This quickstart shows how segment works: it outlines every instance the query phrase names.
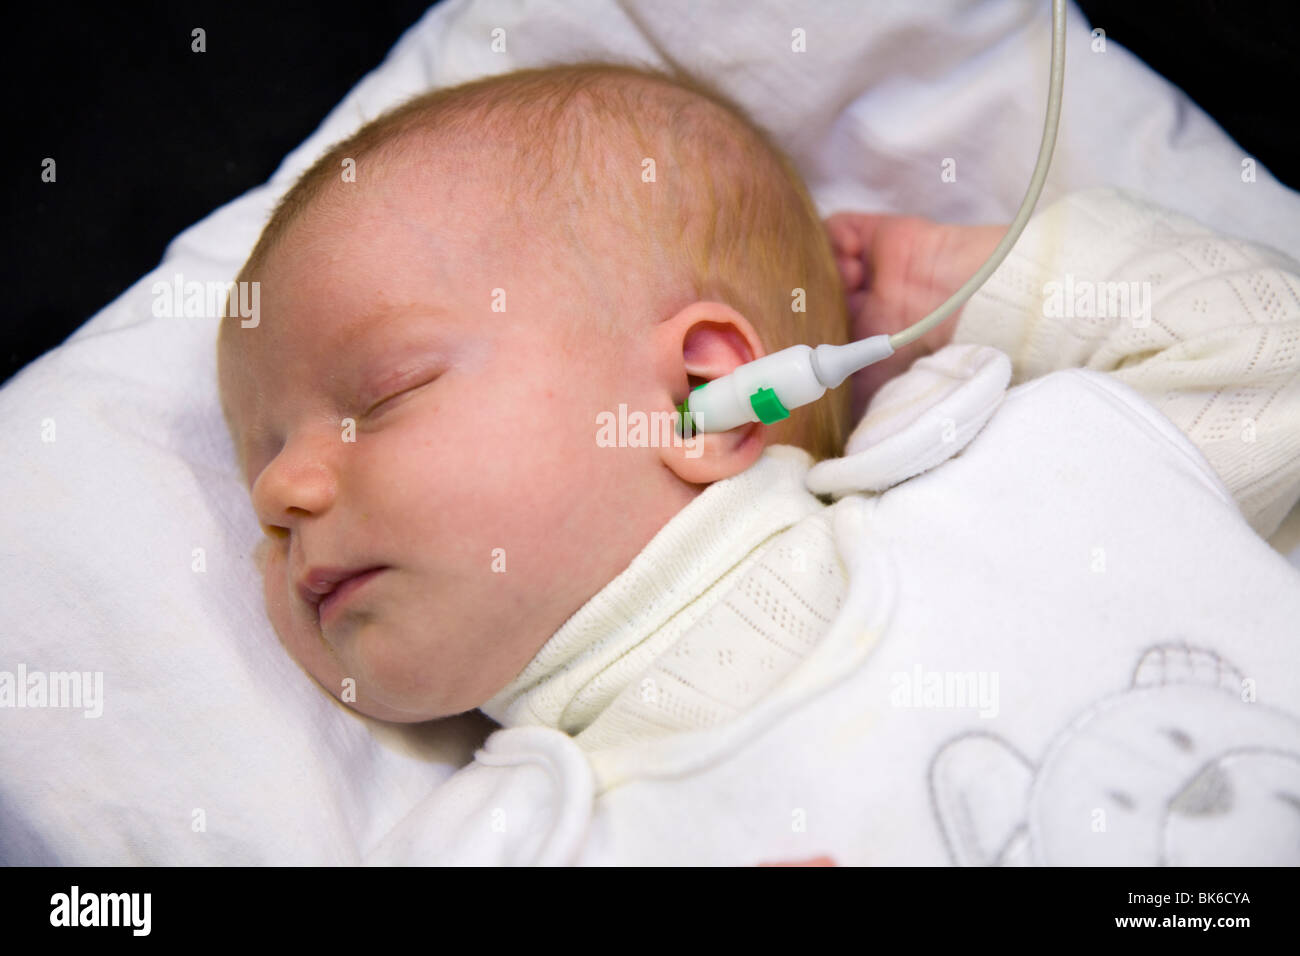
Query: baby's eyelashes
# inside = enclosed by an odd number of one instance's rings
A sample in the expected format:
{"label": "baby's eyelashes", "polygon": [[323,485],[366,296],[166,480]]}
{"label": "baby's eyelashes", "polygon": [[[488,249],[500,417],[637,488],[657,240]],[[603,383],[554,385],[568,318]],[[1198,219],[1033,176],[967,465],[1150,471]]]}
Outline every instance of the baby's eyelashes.
{"label": "baby's eyelashes", "polygon": [[369,407],[362,415],[367,418],[378,418],[386,411],[399,404],[406,398],[428,386],[434,383],[440,376],[434,375],[403,388]]}

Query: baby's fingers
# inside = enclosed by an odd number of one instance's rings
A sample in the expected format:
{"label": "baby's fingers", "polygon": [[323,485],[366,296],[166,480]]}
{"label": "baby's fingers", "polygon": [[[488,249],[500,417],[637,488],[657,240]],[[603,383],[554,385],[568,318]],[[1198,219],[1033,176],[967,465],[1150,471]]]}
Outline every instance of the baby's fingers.
{"label": "baby's fingers", "polygon": [[855,258],[861,255],[863,247],[858,221],[863,214],[847,212],[838,212],[827,218],[824,224],[833,249],[837,257]]}
{"label": "baby's fingers", "polygon": [[860,259],[837,256],[836,263],[846,294],[852,294],[861,289],[865,279],[865,267]]}
{"label": "baby's fingers", "polygon": [[873,246],[881,229],[889,223],[902,217],[885,214],[850,212],[837,212],[826,219],[824,224],[834,253],[845,291],[850,294],[865,287],[871,280],[870,275],[871,262],[877,254]]}

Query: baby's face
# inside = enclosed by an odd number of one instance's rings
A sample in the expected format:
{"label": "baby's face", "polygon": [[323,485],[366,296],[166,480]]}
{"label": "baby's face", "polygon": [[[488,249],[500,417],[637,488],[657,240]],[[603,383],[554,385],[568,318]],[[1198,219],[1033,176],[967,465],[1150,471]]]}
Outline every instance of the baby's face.
{"label": "baby's face", "polygon": [[[364,201],[345,201],[337,217],[309,212],[307,222],[272,254],[261,276],[261,320],[256,328],[228,327],[220,358],[221,391],[254,509],[271,540],[264,542],[264,594],[270,620],[290,653],[336,698],[355,681],[355,709],[384,720],[417,722],[477,708],[514,678],[566,619],[629,564],[655,533],[701,490],[674,470],[682,449],[600,447],[596,413],[628,407],[669,410],[688,390],[680,343],[661,333],[614,342],[567,335],[590,307],[581,280],[496,217],[495,187],[461,172],[453,190],[430,178],[367,187]],[[317,602],[334,576],[378,568]],[[739,471],[761,453],[761,444],[727,463]]]}

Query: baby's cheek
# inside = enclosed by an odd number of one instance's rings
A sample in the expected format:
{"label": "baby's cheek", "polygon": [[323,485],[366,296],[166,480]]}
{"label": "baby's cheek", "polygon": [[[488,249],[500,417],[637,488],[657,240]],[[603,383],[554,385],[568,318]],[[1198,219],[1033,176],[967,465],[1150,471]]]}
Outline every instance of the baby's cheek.
{"label": "baby's cheek", "polygon": [[286,573],[287,548],[273,546],[267,549],[263,570],[264,597],[267,614],[282,644],[289,653],[315,676],[315,672],[304,655],[306,650],[305,641],[315,635],[305,635],[302,625],[295,621],[293,603],[288,588]]}
{"label": "baby's cheek", "polygon": [[284,548],[269,547],[264,550],[261,561],[263,577],[263,591],[266,610],[273,627],[287,650],[297,658],[298,654],[294,645],[295,637],[286,586]]}
{"label": "baby's cheek", "polygon": [[273,542],[268,537],[263,537],[256,548],[254,554],[254,562],[259,572],[265,579],[268,563],[273,549]]}
{"label": "baby's cheek", "polygon": [[311,609],[302,605],[300,600],[291,589],[286,570],[287,548],[273,544],[267,551],[264,569],[264,598],[268,616],[282,645],[294,660],[324,688],[337,698],[342,692],[339,663],[325,643]]}
{"label": "baby's cheek", "polygon": [[440,671],[432,646],[427,644],[431,636],[427,628],[420,628],[421,643],[407,645],[399,633],[389,633],[384,640],[377,640],[375,635],[360,636],[357,645],[357,690],[372,702],[401,708],[413,704],[429,704],[437,694]]}

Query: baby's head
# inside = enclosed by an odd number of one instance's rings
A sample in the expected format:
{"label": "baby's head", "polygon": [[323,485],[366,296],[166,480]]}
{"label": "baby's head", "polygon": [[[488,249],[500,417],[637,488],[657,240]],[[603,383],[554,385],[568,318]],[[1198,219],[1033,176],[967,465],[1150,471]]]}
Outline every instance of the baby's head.
{"label": "baby's head", "polygon": [[[427,94],[376,120],[322,157],[283,198],[237,279],[260,284],[258,322],[223,319],[217,348],[222,404],[254,508],[268,537],[260,554],[268,613],[287,650],[331,693],[378,719],[412,723],[476,709],[514,678],[570,616],[623,570],[661,528],[711,483],[741,473],[773,442],[800,445],[818,459],[842,453],[849,389],[839,389],[775,426],[754,425],[682,441],[658,432],[626,447],[607,447],[609,414],[665,416],[697,385],[789,344],[844,343],[849,324],[834,259],[815,208],[792,166],[751,123],[716,95],[691,82],[624,66],[581,64],[513,73]],[[382,568],[317,601],[340,573]]]}

